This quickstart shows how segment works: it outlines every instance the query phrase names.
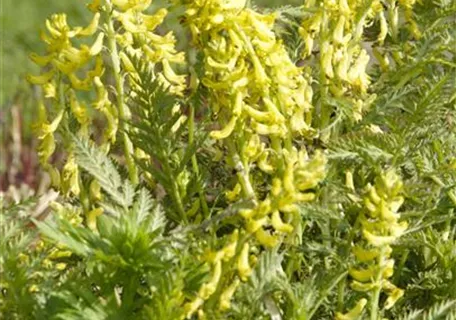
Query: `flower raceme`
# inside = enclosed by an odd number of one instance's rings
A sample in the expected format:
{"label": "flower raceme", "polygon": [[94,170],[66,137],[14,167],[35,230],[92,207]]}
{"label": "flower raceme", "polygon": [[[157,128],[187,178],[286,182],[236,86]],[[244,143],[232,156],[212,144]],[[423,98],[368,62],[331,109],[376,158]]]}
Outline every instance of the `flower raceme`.
{"label": "flower raceme", "polygon": [[[393,275],[395,262],[391,257],[392,249],[391,245],[404,233],[407,227],[407,222],[399,222],[400,216],[398,212],[405,199],[401,196],[402,188],[402,182],[399,176],[391,169],[378,177],[374,185],[368,185],[366,194],[363,200],[365,211],[361,212],[358,218],[362,239],[351,248],[358,266],[349,269],[349,273],[352,278],[351,288],[356,291],[370,293],[371,301],[371,313],[375,314],[378,307],[380,290],[384,290],[388,296],[384,304],[384,309],[390,309],[403,296],[404,291],[393,284],[389,279]],[[363,298],[354,309],[345,315],[338,313],[335,319],[351,319],[347,316],[353,313],[356,308],[358,316],[366,304]],[[351,175],[347,180],[349,185],[353,186]]]}
{"label": "flower raceme", "polygon": [[[231,190],[226,190],[227,201],[250,200],[254,203],[253,208],[241,210],[239,214],[245,220],[242,234],[253,239],[243,244],[236,259],[238,277],[232,278],[232,285],[221,298],[220,308],[224,309],[227,303],[224,297],[232,295],[238,281],[246,281],[252,271],[248,248],[255,246],[274,247],[283,241],[286,234],[291,239],[299,220],[298,204],[313,200],[314,194],[310,191],[324,178],[326,161],[322,152],[317,152],[311,159],[304,148],[299,149],[292,144],[295,138],[310,138],[315,132],[311,126],[313,109],[312,102],[313,91],[308,77],[291,60],[282,41],[272,32],[276,14],[261,14],[245,7],[245,1],[197,1],[177,1],[185,5],[185,20],[191,32],[193,41],[203,55],[203,75],[200,83],[208,89],[210,110],[218,117],[219,129],[212,131],[209,135],[227,148],[227,163],[237,171],[237,182]],[[203,307],[205,297],[200,293],[197,298],[188,304],[187,318]],[[269,181],[271,187],[265,195],[258,195],[256,180]],[[213,274],[217,273],[218,265],[213,265]]]}
{"label": "flower raceme", "polygon": [[[353,106],[352,116],[355,121],[360,121],[363,114],[375,99],[375,95],[369,94],[370,80],[367,70],[370,58],[367,52],[366,43],[363,37],[364,29],[376,23],[379,27],[379,32],[373,43],[374,55],[384,70],[389,69],[389,60],[386,54],[379,51],[378,45],[382,46],[389,34],[396,41],[398,30],[399,7],[403,8],[405,18],[408,22],[410,32],[415,38],[419,38],[419,30],[413,18],[413,6],[416,1],[384,1],[376,0],[367,2],[358,0],[331,0],[319,1],[311,0],[305,2],[304,7],[308,10],[312,10],[312,14],[306,14],[299,31],[304,43],[302,55],[304,59],[309,58],[316,49],[319,53],[320,75],[319,81],[325,96],[330,94],[337,98],[343,97],[349,100]],[[322,125],[327,126],[328,118],[322,115]],[[324,115],[330,114],[333,110],[328,110]]]}
{"label": "flower raceme", "polygon": [[[211,108],[214,113],[218,114],[220,130],[211,131],[211,137],[228,145],[230,163],[238,171],[239,183],[228,194],[231,201],[235,201],[239,196],[257,201],[256,208],[241,213],[246,219],[246,225],[250,232],[273,245],[272,239],[262,227],[268,224],[269,216],[273,216],[273,220],[279,229],[291,231],[290,227],[284,227],[279,212],[290,214],[297,212],[292,203],[311,200],[311,196],[299,192],[315,186],[323,176],[324,158],[321,154],[316,156],[314,160],[309,160],[305,151],[296,149],[292,144],[292,139],[297,136],[310,136],[313,130],[310,125],[312,106],[312,89],[301,70],[292,63],[281,41],[277,39],[272,29],[275,18],[274,14],[263,15],[244,7],[245,1],[183,1],[186,6],[186,19],[194,40],[204,54],[204,73],[202,84],[209,88]],[[256,196],[249,172],[256,165],[262,172],[270,176],[276,187],[274,193],[260,201]],[[315,166],[314,174],[306,173],[308,162]],[[251,220],[255,217],[263,220]]]}
{"label": "flower raceme", "polygon": [[[31,60],[44,70],[39,76],[27,75],[28,82],[42,87],[43,101],[35,128],[39,139],[39,157],[42,164],[50,173],[54,186],[62,186],[65,194],[79,194],[78,168],[73,160],[71,145],[64,146],[69,153],[62,174],[49,163],[56,146],[55,135],[59,128],[67,126],[69,120],[74,118],[79,126],[78,136],[90,139],[96,132],[93,122],[99,113],[104,116],[106,125],[103,129],[103,139],[100,145],[108,152],[111,144],[116,142],[119,127],[129,118],[129,111],[126,105],[126,98],[123,94],[123,82],[121,73],[126,73],[131,78],[135,77],[136,70],[129,68],[128,55],[150,60],[151,65],[162,64],[164,72],[157,75],[162,84],[174,93],[181,94],[184,88],[184,77],[176,74],[173,70],[171,64],[184,63],[184,55],[174,49],[175,40],[171,32],[164,36],[155,35],[154,31],[168,13],[164,8],[152,16],[142,13],[151,5],[151,1],[107,1],[95,0],[87,6],[93,14],[91,22],[85,27],[70,27],[65,14],[55,14],[46,20],[46,32],[41,32],[41,38],[46,46],[46,55],[39,55],[35,53],[30,55]],[[112,98],[105,85],[104,75],[106,67],[112,67],[118,81],[116,102],[112,102]],[[126,157],[131,157],[130,143],[128,137],[123,136],[123,142],[127,151]],[[95,100],[87,104],[79,99],[84,96],[95,96]],[[109,28],[115,22],[120,22],[120,30],[113,30]],[[109,47],[110,57],[105,57],[105,47]],[[106,64],[110,59],[112,64]],[[54,120],[48,120],[51,115]]]}

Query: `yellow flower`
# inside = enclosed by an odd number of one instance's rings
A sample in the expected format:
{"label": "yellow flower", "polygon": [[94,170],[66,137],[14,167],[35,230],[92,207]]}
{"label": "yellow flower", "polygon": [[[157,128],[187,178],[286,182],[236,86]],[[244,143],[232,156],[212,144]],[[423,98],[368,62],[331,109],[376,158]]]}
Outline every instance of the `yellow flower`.
{"label": "yellow flower", "polygon": [[29,287],[29,292],[32,293],[40,292],[40,290],[38,286],[34,284]]}
{"label": "yellow flower", "polygon": [[104,33],[100,32],[98,35],[96,40],[90,49],[89,54],[90,56],[94,56],[98,55],[101,51],[103,47],[103,45]]}
{"label": "yellow flower", "polygon": [[55,266],[56,270],[61,271],[65,270],[67,266],[67,264],[65,263],[57,263]]}
{"label": "yellow flower", "polygon": [[322,43],[321,48],[321,67],[326,76],[330,78],[334,77],[333,67],[332,62],[334,47],[327,41]]}
{"label": "yellow flower", "polygon": [[276,235],[272,235],[269,231],[264,230],[264,229],[265,228],[261,227],[260,228],[256,230],[255,235],[256,238],[260,244],[266,247],[272,248],[276,246],[278,242],[278,239]]}
{"label": "yellow flower", "polygon": [[293,231],[293,227],[289,224],[284,223],[281,218],[280,215],[280,214],[277,210],[273,212],[272,216],[271,223],[275,230],[278,231],[286,233],[290,233]]}
{"label": "yellow flower", "polygon": [[95,231],[97,230],[97,221],[96,219],[97,217],[102,215],[104,211],[103,208],[97,207],[99,208],[95,208],[88,212],[86,218],[86,223],[90,230]]}
{"label": "yellow flower", "polygon": [[230,307],[231,303],[230,301],[240,283],[239,279],[237,278],[236,278],[231,285],[230,285],[224,290],[220,296],[219,305],[220,310],[223,311],[228,310]]}
{"label": "yellow flower", "polygon": [[222,269],[222,262],[220,261],[216,261],[211,280],[209,282],[202,285],[198,293],[198,296],[202,298],[203,300],[207,300],[216,290],[218,284],[220,280]]}
{"label": "yellow flower", "polygon": [[44,56],[39,56],[39,55],[35,53],[31,53],[29,56],[29,57],[33,62],[42,67],[43,67],[49,64],[55,57],[55,55],[53,54],[48,55]]}
{"label": "yellow flower", "polygon": [[238,240],[238,236],[239,232],[237,228],[232,234],[230,237],[230,241],[229,242],[222,250],[223,254],[223,258],[221,258],[225,261],[229,261],[235,255],[236,251],[237,244]]}
{"label": "yellow flower", "polygon": [[40,75],[39,76],[27,75],[27,81],[28,81],[33,84],[39,85],[43,85],[49,82],[53,77],[55,73],[55,71],[56,70],[52,69],[47,72]]}
{"label": "yellow flower", "polygon": [[338,320],[354,320],[359,318],[363,311],[367,303],[367,300],[363,298],[358,301],[355,307],[351,309],[348,313],[344,314],[337,312],[336,315],[335,319]]}
{"label": "yellow flower", "polygon": [[346,20],[345,16],[341,15],[333,32],[333,40],[335,44],[341,44],[345,42],[344,39],[344,29]]}
{"label": "yellow flower", "polygon": [[395,288],[388,296],[387,300],[385,302],[384,307],[386,310],[391,309],[394,305],[404,294],[404,290],[397,288]]}
{"label": "yellow flower", "polygon": [[249,244],[245,243],[238,258],[237,267],[240,279],[243,281],[247,281],[248,277],[249,277],[253,270],[250,266],[248,256],[249,258]]}
{"label": "yellow flower", "polygon": [[184,309],[186,316],[185,318],[191,318],[192,315],[204,304],[204,300],[200,297],[198,296],[196,299],[191,302],[187,303],[184,305]]}
{"label": "yellow flower", "polygon": [[213,139],[222,140],[220,139],[225,139],[231,135],[231,134],[234,130],[236,124],[236,120],[239,119],[235,116],[232,116],[228,123],[226,124],[224,128],[220,130],[216,130],[211,132],[210,135]]}
{"label": "yellow flower", "polygon": [[377,38],[377,42],[378,41],[380,45],[384,45],[383,44],[388,32],[388,25],[385,17],[383,12],[380,12],[378,16],[379,17],[380,25],[380,32]]}
{"label": "yellow flower", "polygon": [[377,271],[377,267],[373,265],[366,269],[358,269],[350,268],[349,271],[350,276],[354,279],[360,282],[367,282],[372,281],[375,276]]}
{"label": "yellow flower", "polygon": [[99,24],[100,14],[99,12],[96,12],[93,17],[92,20],[88,26],[80,31],[79,33],[78,31],[78,36],[90,36],[94,34],[97,30]]}

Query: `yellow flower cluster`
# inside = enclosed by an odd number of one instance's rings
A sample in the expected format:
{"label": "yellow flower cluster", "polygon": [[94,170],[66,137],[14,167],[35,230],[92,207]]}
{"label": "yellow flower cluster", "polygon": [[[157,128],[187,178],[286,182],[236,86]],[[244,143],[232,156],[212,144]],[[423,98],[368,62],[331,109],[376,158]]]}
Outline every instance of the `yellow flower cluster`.
{"label": "yellow flower cluster", "polygon": [[[351,99],[353,106],[353,118],[357,121],[361,119],[363,110],[366,106],[367,92],[370,82],[366,69],[370,58],[366,51],[361,45],[361,37],[365,26],[376,16],[384,23],[381,1],[371,1],[369,6],[362,11],[361,7],[366,5],[364,1],[334,0],[327,0],[323,1],[306,1],[306,7],[311,8],[316,7],[317,11],[302,21],[300,32],[305,44],[303,57],[308,58],[316,47],[319,51],[320,67],[320,86],[329,88],[330,92],[336,97],[346,97]],[[378,41],[383,41],[381,34]]]}
{"label": "yellow flower cluster", "polygon": [[[312,195],[302,192],[315,186],[323,178],[325,160],[321,154],[317,154],[314,159],[309,160],[306,151],[295,149],[291,140],[297,135],[307,135],[313,131],[310,126],[312,89],[308,82],[302,75],[302,71],[292,63],[283,44],[276,38],[272,29],[275,19],[275,15],[263,15],[249,9],[244,8],[245,2],[241,1],[191,1],[186,12],[187,19],[195,41],[200,45],[204,53],[204,61],[205,73],[202,82],[209,89],[211,110],[219,117],[222,128],[211,132],[211,137],[226,143],[232,164],[238,173],[239,183],[228,195],[229,200],[233,201],[240,197],[249,198],[257,202],[256,208],[241,212],[246,219],[247,230],[255,235],[262,244],[273,246],[276,242],[274,236],[265,231],[264,227],[272,222],[278,232],[291,232],[292,226],[282,222],[281,214],[296,213],[297,209],[294,203],[312,200]],[[267,196],[260,201],[255,193],[250,176],[250,170],[257,166],[264,174],[269,175],[274,186]]]}
{"label": "yellow flower cluster", "polygon": [[[353,246],[352,251],[359,265],[358,267],[349,269],[349,273],[353,280],[350,287],[354,290],[364,292],[377,292],[377,301],[380,290],[385,290],[388,295],[384,305],[384,309],[390,309],[404,293],[402,289],[398,288],[388,280],[393,275],[394,269],[394,260],[390,258],[392,251],[391,244],[395,242],[405,231],[407,227],[407,222],[399,222],[400,215],[398,211],[404,200],[401,195],[402,189],[402,182],[397,174],[391,170],[377,178],[374,186],[368,185],[367,195],[364,198],[364,206],[367,212],[362,212],[358,218],[361,228],[362,236],[364,240],[364,245],[360,243]],[[338,319],[344,319],[340,315]]]}
{"label": "yellow flower cluster", "polygon": [[[124,73],[131,78],[137,77],[137,72],[132,65],[130,57],[149,61],[152,69],[159,62],[163,71],[156,74],[159,81],[174,94],[182,94],[185,84],[184,76],[177,75],[171,67],[172,63],[185,63],[184,53],[177,53],[174,47],[175,39],[171,32],[162,37],[153,32],[162,21],[168,12],[163,8],[153,15],[148,15],[143,12],[151,6],[151,0],[94,0],[88,6],[94,17],[87,27],[69,27],[66,14],[55,14],[46,21],[46,31],[40,36],[46,45],[46,55],[31,54],[30,58],[44,70],[40,76],[27,76],[30,83],[42,86],[44,99],[39,109],[38,121],[35,126],[40,143],[38,148],[40,161],[50,174],[54,185],[62,190],[64,194],[79,195],[80,191],[78,167],[75,162],[71,145],[63,145],[69,154],[61,172],[49,163],[56,148],[55,135],[59,127],[65,127],[69,119],[75,119],[79,125],[78,135],[89,139],[94,132],[93,120],[99,112],[104,116],[106,125],[102,130],[104,137],[100,144],[107,153],[111,144],[116,141],[119,126],[123,125],[130,116],[124,93]],[[116,81],[116,103],[112,103],[112,98],[105,85],[106,81],[102,78],[106,65],[112,69],[112,74]],[[131,144],[127,135],[123,132],[122,137],[129,169],[133,167]],[[96,96],[88,106],[79,98]],[[107,46],[109,55],[104,59],[103,50]],[[112,60],[110,64],[104,65],[104,61]],[[90,91],[85,94],[79,91]],[[91,42],[90,46],[84,43]]]}
{"label": "yellow flower cluster", "polygon": [[167,14],[167,10],[163,8],[159,10],[153,15],[149,15],[144,13],[151,5],[152,0],[137,0],[133,1],[119,0],[112,0],[115,8],[112,17],[123,27],[116,34],[116,40],[122,49],[119,55],[122,65],[126,73],[133,79],[137,79],[137,73],[130,59],[132,57],[149,62],[152,68],[157,64],[161,64],[162,71],[156,74],[160,83],[172,93],[182,95],[185,85],[185,76],[176,74],[170,64],[185,64],[185,57],[183,52],[177,52],[175,48],[175,38],[172,31],[163,36],[161,36],[153,32],[163,21]]}
{"label": "yellow flower cluster", "polygon": [[[236,249],[238,245],[239,231],[235,230],[230,236],[225,246],[221,249],[211,254],[208,254],[207,260],[212,267],[212,275],[209,281],[203,284],[200,288],[195,299],[184,306],[185,312],[184,317],[190,318],[193,314],[199,310],[206,300],[208,300],[216,291],[222,277],[222,262],[230,261],[236,254]],[[219,307],[221,310],[225,310],[229,308],[231,298],[240,282],[238,278],[235,278],[232,283],[221,293],[219,301]],[[239,276],[244,278],[246,267],[249,267],[247,261],[247,266],[244,266],[245,255],[248,255],[248,244],[245,244],[240,259]]]}
{"label": "yellow flower cluster", "polygon": [[[27,75],[28,81],[42,87],[44,97],[46,100],[40,105],[39,110],[38,120],[35,126],[40,143],[38,149],[40,161],[49,172],[54,186],[61,186],[65,194],[71,192],[77,195],[79,191],[78,174],[74,159],[70,152],[62,174],[48,163],[56,147],[54,135],[61,123],[69,118],[65,115],[66,105],[70,106],[71,113],[80,126],[79,134],[88,137],[90,133],[89,128],[91,121],[88,108],[77,100],[77,91],[90,91],[93,83],[104,73],[103,61],[100,54],[103,48],[104,32],[97,32],[101,14],[97,13],[87,27],[70,27],[67,22],[66,14],[53,14],[46,22],[47,32],[42,32],[41,37],[46,46],[47,55],[41,56],[34,53],[29,56],[32,60],[45,71],[39,76]],[[113,130],[109,133],[110,139],[115,137],[116,122],[114,112],[109,105],[99,104],[99,110],[105,113]],[[75,39],[96,36],[91,46],[82,43],[79,47],[74,46]],[[51,122],[45,104],[51,104],[53,108],[52,113],[55,117]]]}
{"label": "yellow flower cluster", "polygon": [[[208,89],[210,109],[219,119],[220,130],[211,131],[210,136],[226,146],[228,154],[227,163],[235,169],[238,180],[234,188],[226,193],[227,200],[232,202],[242,199],[254,202],[253,208],[239,211],[244,220],[246,235],[251,236],[261,245],[271,247],[278,245],[284,236],[293,232],[298,219],[298,204],[313,200],[314,194],[310,191],[324,178],[326,158],[319,151],[310,159],[306,151],[293,145],[293,141],[297,136],[308,137],[312,135],[312,88],[301,70],[291,60],[284,45],[273,33],[274,14],[263,15],[245,7],[245,1],[198,0],[186,1],[186,20],[193,36],[193,40],[204,54],[204,73],[201,83]],[[241,246],[236,265],[239,279],[245,282],[252,271],[249,254],[250,246],[247,242]],[[257,180],[270,181],[271,188],[265,193],[259,193],[254,179],[255,175],[263,177]],[[190,304],[187,317],[196,312],[203,304],[205,298],[201,297]],[[237,286],[233,284],[224,296],[231,296]],[[218,267],[215,263],[213,272],[216,276]]]}
{"label": "yellow flower cluster", "polygon": [[[305,2],[305,7],[314,10],[308,17],[303,20],[300,32],[305,45],[302,56],[306,58],[312,55],[313,50],[318,50],[321,74],[320,81],[323,92],[327,86],[331,94],[336,97],[342,97],[350,99],[353,106],[353,119],[358,122],[362,117],[363,111],[369,107],[375,97],[368,94],[370,80],[367,69],[370,58],[363,42],[364,29],[374,24],[378,24],[380,31],[375,45],[382,45],[389,33],[396,37],[399,15],[397,0],[387,1],[386,7],[381,0],[366,1],[358,0],[326,0],[322,1],[310,0]],[[398,1],[404,8],[406,18],[415,36],[419,31],[412,17],[412,8],[414,1],[405,1]],[[389,66],[389,59],[376,48],[374,48],[374,53],[383,69]],[[327,119],[323,119],[324,124],[327,125]]]}

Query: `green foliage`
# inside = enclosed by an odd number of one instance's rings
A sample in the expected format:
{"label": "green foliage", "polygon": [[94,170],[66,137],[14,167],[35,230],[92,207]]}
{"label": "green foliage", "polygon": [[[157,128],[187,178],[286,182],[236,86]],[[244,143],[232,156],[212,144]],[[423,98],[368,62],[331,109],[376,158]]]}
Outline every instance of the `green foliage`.
{"label": "green foliage", "polygon": [[[336,32],[338,21],[326,20],[328,29],[307,32],[319,13],[343,21],[326,1],[320,7],[307,0],[303,7],[286,6],[273,10],[256,9],[256,13],[243,8],[219,9],[196,18],[190,13],[201,3],[173,0],[171,21],[188,7],[180,28],[192,34],[192,41],[185,42],[186,61],[175,49],[174,39],[164,36],[168,24],[160,25],[159,5],[148,8],[154,30],[144,31],[144,19],[121,20],[129,6],[121,1],[102,1],[105,7],[92,9],[103,19],[97,30],[102,49],[94,45],[78,73],[99,56],[106,71],[94,76],[84,94],[73,84],[71,72],[54,71],[58,96],[49,98],[39,111],[50,111],[40,122],[40,151],[48,151],[55,187],[64,192],[40,215],[33,213],[37,198],[15,203],[9,194],[2,195],[0,254],[0,319],[269,319],[275,320],[334,319],[456,319],[456,38],[454,24],[456,6],[450,1],[423,1],[412,6],[400,0],[400,11],[408,26],[388,17],[387,35],[379,41],[380,17],[372,13],[357,40],[355,28],[341,28],[352,36],[321,51]],[[345,45],[357,52],[351,69],[361,68],[350,82],[337,77],[338,64],[324,55]],[[298,115],[280,90],[294,95],[298,83],[306,88],[305,129],[291,129]],[[361,70],[362,51],[373,57],[372,49],[393,60],[388,67],[380,58]],[[223,52],[238,49],[233,71],[226,75]],[[355,27],[374,2],[357,5],[351,27]],[[57,146],[62,148],[64,164],[50,159]],[[377,12],[395,14],[386,0]],[[245,72],[248,84],[240,85],[235,72]],[[269,22],[271,11],[278,12],[275,25]],[[277,51],[269,52],[265,43],[274,45]],[[283,67],[273,69],[282,60]]]}

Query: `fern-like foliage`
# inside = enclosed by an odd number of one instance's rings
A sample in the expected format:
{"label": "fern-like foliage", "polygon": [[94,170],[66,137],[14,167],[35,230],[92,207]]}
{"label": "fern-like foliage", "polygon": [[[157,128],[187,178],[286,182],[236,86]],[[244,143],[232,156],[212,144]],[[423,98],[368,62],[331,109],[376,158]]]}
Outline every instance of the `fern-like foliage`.
{"label": "fern-like foliage", "polygon": [[90,145],[88,141],[83,140],[73,137],[75,152],[78,164],[97,180],[103,189],[111,198],[115,203],[125,208],[127,208],[132,205],[134,192],[132,185],[127,181],[122,180],[121,176],[118,171],[113,162],[106,157],[100,149]]}
{"label": "fern-like foliage", "polygon": [[191,142],[188,138],[188,118],[183,107],[183,102],[173,95],[169,93],[156,77],[148,64],[133,56],[131,60],[138,74],[138,78],[132,79],[131,106],[135,118],[132,122],[133,129],[130,134],[133,144],[148,156],[144,158],[138,157],[137,161],[139,165],[151,178],[153,183],[158,183],[164,188],[172,210],[167,210],[168,217],[176,221],[183,221],[187,220],[186,212],[189,208],[187,204],[192,203],[192,199],[195,195],[195,191],[201,183],[200,177],[192,174],[191,165],[192,158],[204,140],[200,130],[196,131]]}

